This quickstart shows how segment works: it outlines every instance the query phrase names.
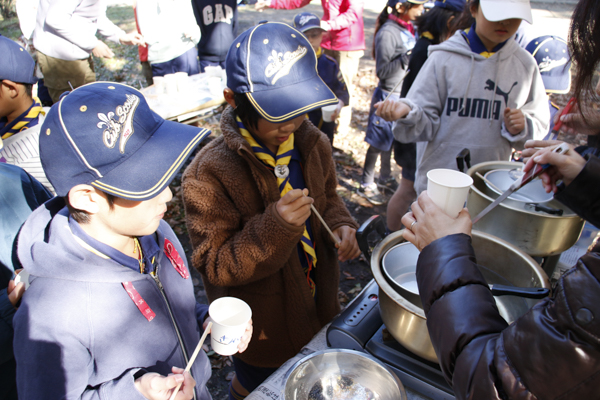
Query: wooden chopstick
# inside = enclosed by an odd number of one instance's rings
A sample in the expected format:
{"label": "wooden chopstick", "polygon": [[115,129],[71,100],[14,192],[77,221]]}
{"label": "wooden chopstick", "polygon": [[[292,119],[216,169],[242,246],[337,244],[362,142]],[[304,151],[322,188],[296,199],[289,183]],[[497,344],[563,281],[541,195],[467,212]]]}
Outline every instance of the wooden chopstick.
{"label": "wooden chopstick", "polygon": [[500,189],[496,186],[489,180],[483,176],[483,175],[478,172],[475,172],[476,175],[480,178],[486,183],[496,190],[499,194],[502,194],[504,191]]}
{"label": "wooden chopstick", "polygon": [[335,236],[328,226],[319,213],[313,205],[314,204],[311,204],[311,208],[312,212],[316,215],[323,225],[332,238],[337,245],[341,244],[340,240]]}
{"label": "wooden chopstick", "polygon": [[[210,329],[212,326],[212,322],[209,322],[196,348],[185,369],[184,373],[189,372],[196,358],[200,351],[208,333],[209,333]],[[174,390],[169,400],[174,400],[183,382],[180,382]]]}

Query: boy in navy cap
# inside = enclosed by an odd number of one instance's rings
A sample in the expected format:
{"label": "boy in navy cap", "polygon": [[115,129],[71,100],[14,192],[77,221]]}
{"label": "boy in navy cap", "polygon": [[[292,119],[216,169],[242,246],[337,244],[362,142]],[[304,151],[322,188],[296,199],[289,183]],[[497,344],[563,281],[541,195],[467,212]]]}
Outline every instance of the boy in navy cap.
{"label": "boy in navy cap", "polygon": [[551,139],[555,141],[556,135],[551,134],[554,127],[554,118],[556,113],[560,107],[552,102],[550,95],[555,94],[565,94],[570,91],[571,79],[571,64],[569,51],[567,42],[563,38],[547,35],[532,39],[525,48],[530,52],[537,62],[548,99],[550,114],[550,124],[548,133],[543,140]]}
{"label": "boy in navy cap", "polygon": [[0,137],[3,141],[5,147],[0,150],[0,161],[19,166],[24,169],[44,185],[48,190],[53,191],[52,187],[47,180],[40,163],[38,145],[39,129],[46,111],[42,107],[40,101],[32,96],[32,87],[37,81],[34,75],[35,63],[29,53],[21,46],[10,39],[0,35],[0,97]]}
{"label": "boy in navy cap", "polygon": [[[302,33],[284,23],[266,23],[250,28],[233,41],[226,60],[227,85],[224,96],[229,105],[221,117],[222,135],[201,150],[182,176],[187,227],[194,248],[192,264],[201,272],[209,301],[224,296],[236,296],[247,302],[252,309],[256,334],[247,352],[233,358],[236,374],[231,386],[230,396],[242,398],[254,389],[277,368],[300,351],[320,329],[340,311],[338,299],[339,262],[357,257],[360,253],[355,237],[357,225],[336,192],[337,179],[328,138],[306,119],[305,114],[329,104],[337,104],[338,100],[317,74],[317,60],[310,43]],[[316,212],[320,214],[335,236],[335,241],[317,217]]]}
{"label": "boy in navy cap", "polygon": [[308,116],[311,122],[327,135],[332,146],[336,125],[335,121],[342,107],[349,104],[349,93],[342,74],[337,63],[334,58],[324,53],[321,47],[321,43],[325,30],[320,27],[320,19],[314,14],[306,12],[298,14],[294,17],[294,22],[293,26],[300,31],[306,36],[317,56],[317,70],[320,77],[334,93],[338,99],[338,103],[337,108],[332,117],[331,122],[327,122],[322,119],[323,114],[320,108],[310,112]]}
{"label": "boy in navy cap", "polygon": [[[210,131],[166,121],[150,110],[142,94],[133,88],[115,83],[99,82],[83,86],[64,96],[50,111],[42,127],[40,154],[44,168],[58,196],[37,209],[26,221],[19,236],[18,256],[33,279],[14,320],[19,400],[91,398],[138,399],[168,399],[178,383],[183,383],[176,399],[211,399],[205,385],[210,375],[210,364],[205,354],[200,353],[189,374],[180,369],[186,365],[199,340],[208,307],[197,304],[183,250],[176,236],[162,218],[172,197],[169,184],[188,156]],[[251,326],[239,349],[246,347]]]}

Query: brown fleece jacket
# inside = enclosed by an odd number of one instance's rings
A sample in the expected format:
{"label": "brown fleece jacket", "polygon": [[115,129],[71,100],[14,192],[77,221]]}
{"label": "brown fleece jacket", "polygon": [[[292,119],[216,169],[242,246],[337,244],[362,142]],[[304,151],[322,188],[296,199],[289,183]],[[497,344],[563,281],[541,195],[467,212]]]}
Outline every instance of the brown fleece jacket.
{"label": "brown fleece jacket", "polygon": [[[276,367],[297,354],[324,325],[330,321],[340,310],[338,299],[339,268],[334,243],[318,219],[314,216],[310,218],[317,257],[316,272],[316,299],[312,297],[295,247],[303,234],[303,228],[290,225],[279,216],[275,204],[280,198],[276,177],[253,153],[249,145],[239,132],[232,107],[228,107],[222,115],[221,122],[222,136],[214,140],[200,151],[183,175],[183,191],[187,225],[193,248],[192,264],[200,271],[210,301],[223,296],[239,297],[249,304],[253,312],[254,333],[248,349],[238,356],[246,363],[260,367]],[[344,225],[358,227],[336,192],[337,180],[330,144],[327,137],[306,119],[295,133],[295,147],[300,152],[306,185],[317,209],[332,230]]]}

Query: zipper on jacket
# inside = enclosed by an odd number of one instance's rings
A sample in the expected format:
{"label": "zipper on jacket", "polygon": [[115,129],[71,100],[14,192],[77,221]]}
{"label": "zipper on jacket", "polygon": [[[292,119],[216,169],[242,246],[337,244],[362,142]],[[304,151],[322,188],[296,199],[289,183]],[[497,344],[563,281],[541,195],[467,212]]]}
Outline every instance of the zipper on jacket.
{"label": "zipper on jacket", "polygon": [[[155,268],[154,274],[150,274],[153,278],[158,287],[161,294],[167,306],[172,323],[175,329],[180,346],[181,347],[185,362],[186,365],[181,367],[184,368],[186,367],[189,361],[182,338],[175,320],[170,303],[169,302],[164,291],[164,288],[158,276],[158,270],[159,264],[157,261]],[[196,389],[194,386],[193,395],[195,400],[196,400]]]}

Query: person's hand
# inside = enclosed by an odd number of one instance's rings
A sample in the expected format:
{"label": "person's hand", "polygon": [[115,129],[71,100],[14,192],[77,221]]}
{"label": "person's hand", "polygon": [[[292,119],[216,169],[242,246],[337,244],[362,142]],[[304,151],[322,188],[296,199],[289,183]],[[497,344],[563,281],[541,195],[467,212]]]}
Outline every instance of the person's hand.
{"label": "person's hand", "polygon": [[243,335],[242,336],[241,341],[238,346],[238,351],[239,353],[243,353],[247,348],[251,339],[253,331],[253,323],[251,318],[246,327],[246,329]]}
{"label": "person's hand", "polygon": [[182,368],[173,367],[172,370],[173,373],[166,377],[157,373],[147,373],[135,380],[135,387],[146,399],[153,400],[169,400],[174,389],[181,383],[182,384],[174,400],[188,400],[193,398],[194,394],[195,381],[189,372],[185,372]]}
{"label": "person's hand", "polygon": [[435,240],[453,234],[464,233],[470,236],[472,227],[471,218],[466,208],[462,209],[457,218],[452,218],[442,211],[429,197],[426,191],[423,191],[416,201],[412,203],[410,212],[406,213],[402,218],[402,224],[408,228],[403,231],[403,237],[408,241],[414,244],[420,251],[429,244]]}
{"label": "person's hand", "polygon": [[361,253],[356,238],[356,229],[346,225],[337,228],[332,232],[339,239],[340,243],[335,245],[338,249],[338,260],[342,262],[359,257]]}
{"label": "person's hand", "polygon": [[[9,301],[15,308],[25,291],[25,283],[21,282],[15,285],[15,281],[11,279],[8,283],[7,292]],[[18,268],[15,272],[17,274],[23,270]]]}
{"label": "person's hand", "polygon": [[339,100],[338,103],[336,110],[333,112],[332,117],[332,121],[335,121],[339,115],[339,114],[344,106],[344,102],[341,100]]}
{"label": "person's hand", "polygon": [[311,212],[310,206],[315,200],[308,196],[308,189],[294,189],[285,194],[276,204],[276,210],[283,219],[290,224],[296,226],[302,226],[309,217]]}
{"label": "person's hand", "polygon": [[511,135],[516,135],[520,133],[525,127],[525,117],[523,113],[520,109],[512,109],[507,107],[504,111],[504,123],[506,128]]}
{"label": "person's hand", "polygon": [[538,150],[533,156],[529,158],[527,162],[523,168],[523,172],[527,172],[533,168],[535,164],[550,164],[551,166],[544,171],[540,176],[544,187],[548,194],[550,191],[557,192],[557,182],[562,179],[565,185],[569,185],[572,181],[582,170],[586,164],[586,160],[569,145],[569,151],[560,155],[552,151],[562,143],[558,141],[558,144],[550,145]]}
{"label": "person's hand", "polygon": [[98,43],[94,49],[92,50],[92,54],[96,57],[109,59],[114,57],[114,53],[112,51],[104,42],[100,41],[98,41]]}
{"label": "person's hand", "polygon": [[120,43],[124,45],[139,45],[145,47],[146,47],[146,43],[144,37],[139,33],[134,31],[126,34],[119,39]]}
{"label": "person's hand", "polygon": [[379,116],[387,121],[395,121],[399,119],[403,118],[408,115],[411,110],[410,106],[403,102],[390,99],[382,102],[380,101],[373,105],[376,109],[375,115]]}
{"label": "person's hand", "polygon": [[529,140],[525,142],[524,148],[521,153],[523,159],[522,163],[526,164],[531,157],[541,148],[544,148],[549,146],[553,146],[555,147],[564,142],[556,140]]}
{"label": "person's hand", "polygon": [[563,124],[561,130],[571,135],[579,133],[589,135],[597,135],[600,131],[600,113],[590,109],[590,111],[586,113],[585,120],[578,103],[574,104],[569,113],[561,116],[564,108],[562,108],[556,112],[554,119],[555,126],[559,119]]}
{"label": "person's hand", "polygon": [[264,1],[260,0],[255,4],[255,10],[261,12],[265,9],[270,8],[271,1],[269,0]]}

